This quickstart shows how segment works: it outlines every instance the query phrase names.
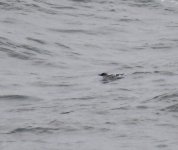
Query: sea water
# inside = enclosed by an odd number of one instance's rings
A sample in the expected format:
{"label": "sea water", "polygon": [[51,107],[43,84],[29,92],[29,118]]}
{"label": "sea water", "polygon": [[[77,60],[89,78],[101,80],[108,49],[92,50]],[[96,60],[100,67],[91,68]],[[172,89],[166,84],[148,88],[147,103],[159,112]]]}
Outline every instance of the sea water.
{"label": "sea water", "polygon": [[[178,1],[172,0],[0,0],[0,117],[0,150],[144,150],[176,150],[178,146]],[[103,83],[102,78],[97,75],[103,72],[112,73],[125,73],[125,78],[111,82]]]}

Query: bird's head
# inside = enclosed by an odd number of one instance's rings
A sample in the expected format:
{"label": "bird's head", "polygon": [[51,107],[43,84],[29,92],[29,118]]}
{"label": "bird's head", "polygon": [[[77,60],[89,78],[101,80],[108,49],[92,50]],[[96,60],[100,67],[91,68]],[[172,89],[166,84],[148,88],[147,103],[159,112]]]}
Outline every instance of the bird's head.
{"label": "bird's head", "polygon": [[109,74],[105,73],[101,73],[101,74],[98,75],[100,76],[107,76]]}

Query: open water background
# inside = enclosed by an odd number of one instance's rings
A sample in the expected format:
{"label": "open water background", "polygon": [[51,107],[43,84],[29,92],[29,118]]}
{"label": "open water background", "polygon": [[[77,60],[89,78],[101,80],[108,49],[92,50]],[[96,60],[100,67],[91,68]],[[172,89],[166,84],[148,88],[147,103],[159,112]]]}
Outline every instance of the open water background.
{"label": "open water background", "polygon": [[[0,150],[119,150],[176,150],[178,146],[178,1],[168,0],[0,0]],[[125,73],[126,78],[104,84],[98,74],[103,72],[114,73]]]}

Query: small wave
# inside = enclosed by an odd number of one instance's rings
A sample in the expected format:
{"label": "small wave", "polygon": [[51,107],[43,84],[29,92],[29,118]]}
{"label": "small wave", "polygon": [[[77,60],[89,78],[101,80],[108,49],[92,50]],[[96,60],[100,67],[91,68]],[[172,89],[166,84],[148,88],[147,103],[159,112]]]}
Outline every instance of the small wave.
{"label": "small wave", "polygon": [[170,3],[174,4],[178,4],[178,1],[176,0],[162,0],[160,1]]}
{"label": "small wave", "polygon": [[38,127],[29,127],[25,128],[18,128],[13,130],[6,134],[22,133],[30,132],[31,133],[48,133],[54,131],[59,130],[59,128],[52,128]]}
{"label": "small wave", "polygon": [[113,111],[118,110],[129,110],[131,108],[128,106],[122,106],[120,107],[113,108],[110,110],[115,110]]}
{"label": "small wave", "polygon": [[174,104],[174,105],[169,106],[163,109],[160,110],[164,111],[173,112],[178,112],[178,104]]}
{"label": "small wave", "polygon": [[23,112],[21,113],[26,112],[31,112],[37,109],[33,108],[20,108],[18,109],[12,109],[8,112]]}
{"label": "small wave", "polygon": [[41,87],[68,87],[75,86],[75,84],[71,84],[63,82],[61,83],[55,84],[57,83],[51,83],[39,81],[40,82],[37,82],[33,83],[33,85]]}
{"label": "small wave", "polygon": [[150,100],[164,101],[169,101],[167,102],[174,101],[178,101],[178,93],[165,93],[167,94],[162,94],[154,97]]}
{"label": "small wave", "polygon": [[[163,42],[159,42],[149,45],[149,44],[144,46],[146,46],[146,47],[156,50],[168,50],[172,49],[172,48],[174,45],[172,43],[168,42],[169,40],[168,38],[167,40]],[[160,40],[161,40],[161,39],[160,38]]]}
{"label": "small wave", "polygon": [[0,2],[0,8],[1,10],[12,11],[10,10],[15,11],[19,11],[24,10],[25,12],[25,9],[23,5],[24,5],[24,2],[22,1],[17,1],[19,2],[15,1],[7,1],[3,2]]}
{"label": "small wave", "polygon": [[14,43],[7,38],[3,37],[0,37],[0,45],[4,47],[4,48],[7,47],[16,48],[19,46],[15,43]]}
{"label": "small wave", "polygon": [[64,112],[59,113],[62,114],[69,114],[75,111],[66,111]]}
{"label": "small wave", "polygon": [[42,40],[29,37],[28,37],[25,39],[32,41],[37,42],[35,43],[44,44],[42,45],[46,44],[46,42]]}
{"label": "small wave", "polygon": [[79,2],[86,2],[84,3],[88,2],[91,2],[91,0],[72,0],[70,1]]}
{"label": "small wave", "polygon": [[153,72],[133,72],[135,73],[131,73],[134,74],[151,74]]}
{"label": "small wave", "polygon": [[164,10],[168,12],[170,12],[177,13],[178,1],[176,0],[161,0],[161,4],[164,6]]}
{"label": "small wave", "polygon": [[133,0],[135,1],[130,1],[129,5],[135,7],[147,7],[156,8],[160,7],[160,4],[153,0]]}
{"label": "small wave", "polygon": [[177,75],[175,73],[168,71],[155,71],[152,73],[159,74],[172,76],[173,75]]}
{"label": "small wave", "polygon": [[24,53],[25,54],[18,52],[16,52],[12,50],[7,48],[2,48],[1,46],[0,51],[5,53],[10,57],[12,57],[24,60],[29,60],[30,59],[30,55],[29,57],[28,55]]}
{"label": "small wave", "polygon": [[40,49],[36,47],[29,45],[24,44],[22,45],[18,46],[24,49],[32,51],[39,54],[51,55],[49,51],[42,49]]}
{"label": "small wave", "polygon": [[66,49],[72,49],[70,47],[65,45],[66,44],[62,44],[58,42],[54,44],[56,44],[56,45]]}
{"label": "small wave", "polygon": [[136,22],[141,21],[139,19],[135,19],[127,18],[122,18],[118,20],[120,21],[118,22],[128,22],[128,23],[132,22]]}
{"label": "small wave", "polygon": [[23,95],[1,95],[0,98],[0,100],[40,100],[40,99],[35,97]]}
{"label": "small wave", "polygon": [[0,8],[3,9],[7,9],[7,10],[11,8],[12,9],[13,8],[11,4],[6,2],[0,2]]}
{"label": "small wave", "polygon": [[140,109],[144,109],[142,110],[148,109],[148,106],[142,105],[140,105],[135,108]]}
{"label": "small wave", "polygon": [[[36,58],[37,54],[48,55],[52,56],[51,55],[51,54],[48,50],[42,49],[29,45],[25,44],[21,44],[21,45],[11,41],[9,39],[2,37],[0,37],[0,43],[1,47],[0,48],[0,52],[2,52],[6,54],[10,57],[11,57],[23,60],[27,60],[38,59]],[[43,43],[44,45],[44,42],[40,40],[36,39],[33,39],[35,41],[42,44]],[[32,38],[30,39],[32,40]]]}
{"label": "small wave", "polygon": [[82,29],[57,29],[49,28],[49,31],[57,32],[61,33],[70,34],[84,34],[95,35],[98,33],[96,32]]}
{"label": "small wave", "polygon": [[152,46],[151,48],[156,50],[159,49],[171,49],[173,47],[171,46]]}
{"label": "small wave", "polygon": [[34,4],[34,3],[23,2],[21,7],[23,7],[24,12],[32,12],[33,10],[33,12],[37,11],[42,12],[48,14],[53,14],[51,15],[57,14],[57,11],[53,10],[49,8],[46,8],[41,5],[39,4],[41,3],[37,4],[38,3]]}
{"label": "small wave", "polygon": [[51,8],[58,9],[66,9],[64,10],[68,9],[71,10],[69,9],[74,10],[77,8],[70,6],[54,6]]}
{"label": "small wave", "polygon": [[84,97],[78,97],[66,98],[63,100],[92,100],[97,98],[94,96],[82,96]]}
{"label": "small wave", "polygon": [[171,76],[176,75],[175,73],[168,71],[159,71],[157,70],[152,72],[146,71],[148,72],[137,71],[131,74],[137,75],[140,74],[156,74],[167,75]]}
{"label": "small wave", "polygon": [[2,21],[2,22],[6,24],[17,24],[18,20],[14,18],[8,17],[6,18]]}
{"label": "small wave", "polygon": [[4,6],[8,4],[1,2],[0,1],[0,6]]}
{"label": "small wave", "polygon": [[[46,133],[51,133],[59,131],[64,132],[73,132],[78,131],[78,128],[76,128],[70,125],[65,125],[62,123],[60,123],[60,127],[34,127],[30,126],[19,128],[17,128],[11,131],[6,133],[7,134],[13,134],[28,133],[32,133],[36,134],[41,133],[45,134]],[[56,125],[58,126],[57,123]]]}

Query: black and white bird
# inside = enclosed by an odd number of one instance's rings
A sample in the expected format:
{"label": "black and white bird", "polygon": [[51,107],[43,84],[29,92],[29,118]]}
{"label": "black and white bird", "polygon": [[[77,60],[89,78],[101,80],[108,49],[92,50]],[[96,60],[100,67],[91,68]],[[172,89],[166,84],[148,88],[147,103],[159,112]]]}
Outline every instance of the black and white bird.
{"label": "black and white bird", "polygon": [[102,76],[104,78],[102,80],[107,82],[116,80],[124,78],[124,74],[108,74],[104,72],[104,73],[99,74],[99,76]]}

